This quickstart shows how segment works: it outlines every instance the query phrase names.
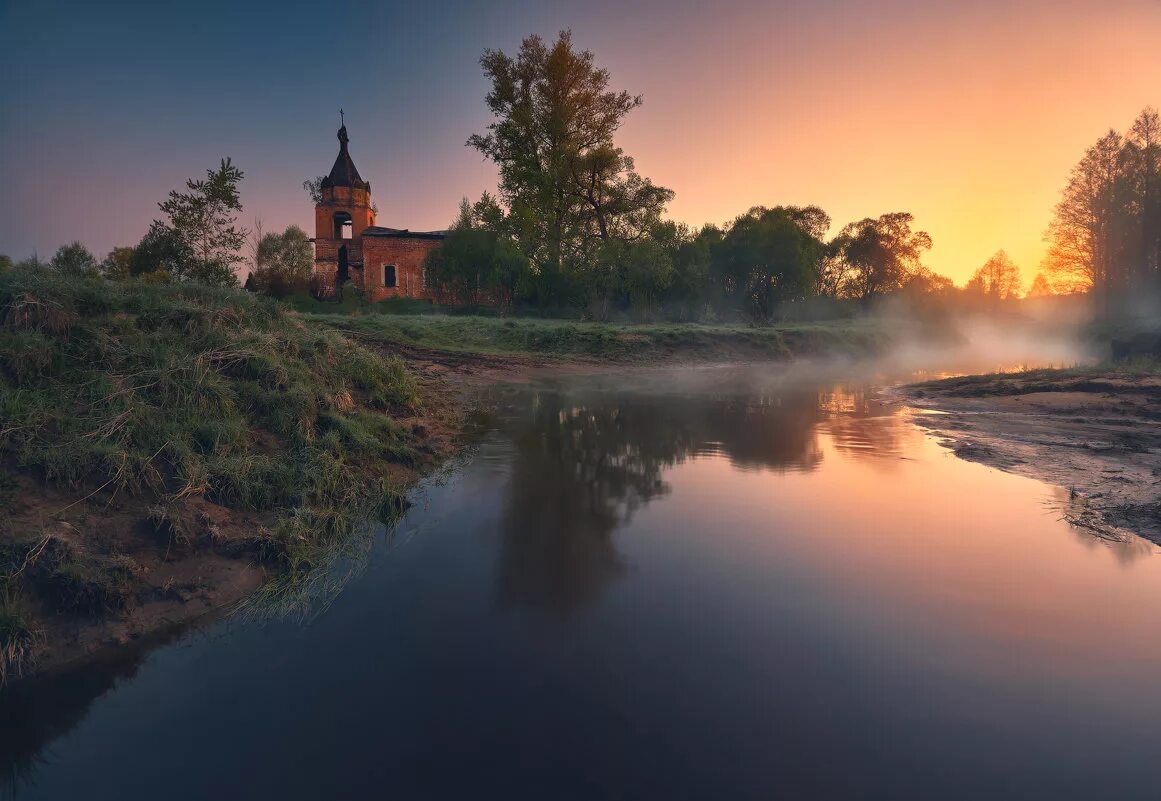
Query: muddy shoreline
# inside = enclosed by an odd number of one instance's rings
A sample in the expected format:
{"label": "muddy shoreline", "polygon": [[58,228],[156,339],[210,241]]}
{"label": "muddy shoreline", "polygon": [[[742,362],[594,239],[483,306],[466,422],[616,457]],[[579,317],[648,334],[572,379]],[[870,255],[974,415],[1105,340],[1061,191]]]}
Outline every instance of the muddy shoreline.
{"label": "muddy shoreline", "polygon": [[[255,534],[267,521],[259,514],[218,506],[199,497],[184,500],[180,511],[189,528],[184,537],[166,536],[150,518],[151,498],[119,496],[98,490],[87,494],[44,484],[12,464],[4,473],[15,483],[3,488],[7,529],[43,531],[41,542],[51,548],[63,543],[98,568],[107,565],[111,575],[126,565],[124,587],[109,580],[108,597],[92,597],[90,605],[63,610],[39,602],[28,609],[39,629],[34,653],[19,675],[7,675],[7,684],[49,679],[96,661],[114,658],[116,653],[171,631],[183,630],[226,616],[278,572],[258,558]],[[393,477],[409,490],[459,452],[466,421],[475,406],[479,389],[493,382],[518,380],[541,363],[533,359],[468,356],[416,349],[380,347],[385,354],[403,356],[422,390],[423,402],[413,416],[398,420],[421,443],[425,462],[414,467],[400,467]],[[24,569],[35,570],[37,552]]]}
{"label": "muddy shoreline", "polygon": [[959,457],[1059,486],[1066,491],[1062,514],[1068,522],[1104,538],[1119,541],[1134,534],[1161,545],[1161,376],[1132,374],[1095,368],[1083,370],[1041,370],[1022,373],[963,377],[896,387],[887,396],[916,410],[912,420],[934,434]]}

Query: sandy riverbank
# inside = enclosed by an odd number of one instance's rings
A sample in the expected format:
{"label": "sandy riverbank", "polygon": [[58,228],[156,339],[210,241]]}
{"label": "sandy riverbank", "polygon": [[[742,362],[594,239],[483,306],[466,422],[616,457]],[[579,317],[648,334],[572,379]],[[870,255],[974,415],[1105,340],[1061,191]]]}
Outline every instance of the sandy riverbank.
{"label": "sandy riverbank", "polygon": [[923,412],[915,415],[914,420],[940,437],[958,456],[1057,485],[1069,491],[1063,511],[1066,520],[1108,538],[1119,539],[1128,531],[1161,544],[1161,376],[1144,371],[1091,368],[1068,370],[1039,370],[1020,373],[962,377],[911,385],[891,391],[898,399]]}

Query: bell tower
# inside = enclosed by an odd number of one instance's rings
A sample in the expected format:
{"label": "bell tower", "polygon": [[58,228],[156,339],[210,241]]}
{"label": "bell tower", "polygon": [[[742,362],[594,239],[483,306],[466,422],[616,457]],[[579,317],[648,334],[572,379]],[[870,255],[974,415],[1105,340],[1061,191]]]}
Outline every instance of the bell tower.
{"label": "bell tower", "polygon": [[336,288],[351,279],[360,287],[363,283],[362,233],[375,223],[369,184],[361,178],[351,158],[348,147],[349,140],[344,117],[337,135],[339,140],[339,153],[329,174],[321,183],[320,201],[316,206],[315,257],[315,273],[332,279]]}

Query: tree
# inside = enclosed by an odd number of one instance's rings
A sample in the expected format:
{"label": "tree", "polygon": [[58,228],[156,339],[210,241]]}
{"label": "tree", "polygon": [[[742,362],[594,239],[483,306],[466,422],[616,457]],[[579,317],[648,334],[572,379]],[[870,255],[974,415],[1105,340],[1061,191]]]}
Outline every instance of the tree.
{"label": "tree", "polygon": [[1092,290],[1102,314],[1112,314],[1115,304],[1139,298],[1141,294],[1161,292],[1161,117],[1155,109],[1147,108],[1140,113],[1124,136],[1111,129],[1086,151],[1083,158],[1073,167],[1045,237],[1050,247],[1044,264],[1057,290],[1067,292]]}
{"label": "tree", "polygon": [[502,210],[486,192],[474,206],[465,198],[461,201],[459,212],[440,247],[429,254],[424,266],[427,285],[441,298],[468,305],[476,305],[489,298],[505,309],[511,308],[521,287],[530,276],[529,261],[507,233],[508,222]]}
{"label": "tree", "polygon": [[1022,285],[1019,269],[1004,250],[999,250],[978,269],[967,283],[965,289],[970,292],[991,300],[1005,300],[1018,298]]}
{"label": "tree", "polygon": [[1141,283],[1154,290],[1161,289],[1161,116],[1155,108],[1147,107],[1140,113],[1129,130],[1126,143],[1135,178],[1134,188],[1138,198],[1138,212],[1140,216],[1140,249],[1139,268],[1143,274]]}
{"label": "tree", "polygon": [[154,221],[140,242],[134,249],[130,262],[130,273],[134,276],[160,274],[171,277],[182,277],[188,275],[192,270],[193,255],[187,244],[176,230],[158,221]]}
{"label": "tree", "polygon": [[0,272],[6,271],[11,269],[15,266],[13,260],[7,254],[0,254]]}
{"label": "tree", "polygon": [[830,225],[830,218],[818,207],[777,207],[770,209],[758,206],[735,219],[713,252],[712,267],[715,281],[727,306],[744,311],[759,320],[770,320],[778,304],[803,300],[814,294],[825,249],[823,238]]}
{"label": "tree", "polygon": [[910,277],[921,269],[920,257],[933,245],[930,236],[924,231],[912,231],[913,216],[909,213],[897,212],[882,215],[877,218],[868,218],[849,224],[842,229],[835,245],[840,251],[849,271],[843,291],[847,296],[866,301],[878,295],[896,291],[904,286]]}
{"label": "tree", "polygon": [[258,291],[280,297],[299,291],[305,291],[310,281],[313,269],[313,254],[308,236],[301,228],[291,225],[282,234],[266,233],[256,244],[254,269],[251,274],[253,288]]}
{"label": "tree", "polygon": [[1029,298],[1033,298],[1049,296],[1054,294],[1051,286],[1047,278],[1043,272],[1038,272],[1032,282],[1026,295]]}
{"label": "tree", "polygon": [[61,246],[54,255],[49,264],[52,269],[64,274],[78,276],[97,274],[97,262],[95,257],[81,242],[74,242],[67,245]]}
{"label": "tree", "polygon": [[559,295],[555,274],[594,267],[601,243],[610,239],[631,240],[643,237],[674,193],[655,185],[635,172],[633,160],[614,144],[613,137],[629,112],[643,103],[641,97],[609,89],[610,72],[596,66],[592,52],[573,50],[570,32],[564,30],[550,48],[538,35],[525,38],[515,59],[498,50],[486,50],[480,62],[492,87],[485,100],[494,118],[486,134],[475,134],[466,142],[500,167],[500,198],[508,208],[511,230],[522,251],[532,260],[544,283]]}
{"label": "tree", "polygon": [[226,157],[216,170],[207,170],[206,179],[186,181],[187,192],[171,191],[167,200],[159,203],[159,209],[169,217],[169,226],[193,258],[173,276],[181,280],[194,280],[217,285],[237,285],[233,265],[243,260],[239,252],[248,236],[246,230],[236,226],[236,213],[242,210],[238,186],[245,175]]}
{"label": "tree", "polygon": [[318,176],[312,179],[308,179],[303,181],[302,185],[310,197],[312,204],[316,206],[322,203],[322,183],[327,176]]}
{"label": "tree", "polygon": [[101,274],[106,278],[112,280],[123,280],[129,278],[132,274],[132,270],[135,254],[135,248],[127,246],[113,248],[99,266]]}

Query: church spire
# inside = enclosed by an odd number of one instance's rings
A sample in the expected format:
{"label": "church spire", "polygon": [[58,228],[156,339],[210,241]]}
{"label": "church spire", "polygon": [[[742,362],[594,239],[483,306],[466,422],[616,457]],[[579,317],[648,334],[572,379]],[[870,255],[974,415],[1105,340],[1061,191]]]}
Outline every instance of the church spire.
{"label": "church spire", "polygon": [[345,124],[345,112],[340,108],[341,126],[337,134],[340,144],[340,150],[330,174],[325,178],[322,184],[323,187],[349,187],[369,190],[369,183],[362,180],[351,158],[348,148],[349,138]]}

